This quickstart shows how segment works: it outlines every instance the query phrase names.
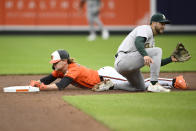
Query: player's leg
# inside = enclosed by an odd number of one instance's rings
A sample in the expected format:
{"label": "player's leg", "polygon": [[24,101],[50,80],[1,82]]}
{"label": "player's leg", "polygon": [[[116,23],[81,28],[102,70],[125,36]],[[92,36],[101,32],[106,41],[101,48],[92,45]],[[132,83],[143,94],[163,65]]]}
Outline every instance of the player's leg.
{"label": "player's leg", "polygon": [[130,53],[119,53],[117,59],[116,57],[115,65],[115,69],[129,81],[132,85],[132,86],[136,88],[136,90],[146,90],[144,84],[144,80],[142,75],[140,71],[140,68],[144,66],[144,62],[143,57],[138,53],[140,52],[134,52]]}
{"label": "player's leg", "polygon": [[[187,89],[188,87],[186,82],[183,76],[182,75],[178,75],[180,76],[177,76],[173,78],[158,78],[158,80],[159,84],[165,87],[166,88],[170,88],[183,89]],[[145,87],[148,87],[150,84],[150,78],[146,78],[148,79],[145,79]]]}
{"label": "player's leg", "polygon": [[100,16],[100,7],[99,6],[95,6],[94,9],[94,11],[92,15],[94,22],[95,23],[96,23],[101,31],[102,37],[104,39],[108,39],[109,37],[109,32],[104,26],[101,20],[100,19],[99,14]]}
{"label": "player's leg", "polygon": [[137,91],[142,91],[146,90],[144,82],[144,79],[142,74],[138,68],[138,70],[134,70],[131,72],[127,72],[122,75],[130,82],[128,83],[131,83],[133,87],[135,87]]}
{"label": "player's leg", "polygon": [[92,41],[96,39],[96,31],[94,25],[95,27],[94,22],[93,9],[92,11],[91,7],[87,9],[87,17],[89,25],[89,29],[90,35],[89,33],[88,40],[91,41]]}
{"label": "player's leg", "polygon": [[[131,84],[129,83],[127,79],[117,72],[113,67],[107,66],[105,67],[103,67],[98,70],[99,75],[101,76],[105,79],[109,79],[113,82],[115,86],[114,89],[130,90],[130,88],[130,87],[133,88]],[[173,88],[173,86],[174,78],[158,78],[158,82],[163,86],[167,86],[169,88]],[[144,80],[145,84],[145,88],[147,88],[150,84],[150,78],[148,78]],[[134,90],[132,89],[131,89],[132,92]]]}
{"label": "player's leg", "polygon": [[91,10],[91,15],[93,22],[97,24],[101,30],[103,27],[103,25],[100,19],[99,20],[100,6],[100,1],[91,1],[91,4],[89,6],[90,12]]}
{"label": "player's leg", "polygon": [[150,66],[150,73],[151,81],[158,81],[160,69],[162,54],[162,49],[160,48],[155,47],[153,48],[147,48],[146,50],[148,54],[153,60],[153,62]]}
{"label": "player's leg", "polygon": [[149,56],[153,59],[153,63],[150,64],[150,79],[151,83],[148,87],[147,90],[151,92],[170,92],[170,89],[167,89],[160,85],[160,83],[158,83],[158,81],[160,70],[161,63],[162,53],[162,49],[157,47],[152,47],[154,48],[147,48],[146,50]]}
{"label": "player's leg", "polygon": [[102,23],[99,17],[99,10],[97,10],[93,13],[93,17],[92,15],[94,21],[98,26],[102,31],[103,29],[104,28]]}
{"label": "player's leg", "polygon": [[115,61],[115,65],[114,65],[117,72],[124,76],[132,85],[134,87],[138,90],[145,90],[144,81],[143,77],[140,71],[140,68],[144,66],[144,62],[143,57],[138,53],[140,52],[124,53],[120,53],[122,52],[118,53],[118,56]]}
{"label": "player's leg", "polygon": [[130,84],[125,77],[124,77],[117,72],[114,68],[108,66],[106,67],[100,68],[98,71],[99,75],[103,77],[105,79],[110,79],[114,85],[113,89],[118,89],[130,91],[137,91],[137,89]]}
{"label": "player's leg", "polygon": [[113,78],[121,80],[127,81],[126,78],[119,74],[114,68],[109,66],[107,66],[100,68],[98,71],[99,75],[104,77],[105,78]]}
{"label": "player's leg", "polygon": [[[165,87],[166,88],[173,88],[173,79],[169,78],[158,78],[158,82],[160,85]],[[147,88],[150,84],[150,78],[148,78],[144,80],[145,82],[145,87]]]}
{"label": "player's leg", "polygon": [[114,66],[117,72],[121,73],[119,74],[135,71],[133,70],[137,70],[143,67],[144,65],[144,61],[143,57],[138,53],[140,52],[135,51],[137,52],[127,53],[120,52],[119,51],[118,56],[115,60],[115,62]]}
{"label": "player's leg", "polygon": [[[135,51],[137,52],[125,53],[118,53],[118,56],[115,61],[115,68],[121,75],[124,72],[130,72],[139,69],[144,66],[144,61],[143,56],[140,55],[139,52]],[[151,81],[158,81],[158,80],[160,69],[162,54],[162,50],[159,48],[147,48],[146,50],[149,56],[153,59],[153,63],[150,66],[150,71]]]}
{"label": "player's leg", "polygon": [[95,15],[94,18],[95,23],[96,23],[101,31],[102,38],[104,39],[108,39],[109,37],[109,32],[103,25],[98,15]]}
{"label": "player's leg", "polygon": [[[140,55],[139,52],[135,51],[137,52],[125,53],[118,53],[118,56],[115,61],[115,69],[122,75],[127,78],[127,79],[133,86],[138,88],[139,89],[146,89],[144,85],[144,81],[142,81],[142,76],[139,72],[140,68],[144,66],[144,61],[143,56]],[[147,53],[149,53],[149,55],[153,60],[155,62],[150,65],[151,83],[153,81],[158,81],[158,80],[160,69],[161,60],[162,52],[160,48],[150,48],[147,50],[146,48]],[[153,85],[153,84],[149,86],[148,91],[155,92],[168,92],[170,91],[166,89],[157,83],[158,84]],[[135,78],[136,77],[140,78],[139,79]],[[134,75],[131,74],[135,74],[135,76],[134,78]],[[156,61],[157,59],[157,63]]]}

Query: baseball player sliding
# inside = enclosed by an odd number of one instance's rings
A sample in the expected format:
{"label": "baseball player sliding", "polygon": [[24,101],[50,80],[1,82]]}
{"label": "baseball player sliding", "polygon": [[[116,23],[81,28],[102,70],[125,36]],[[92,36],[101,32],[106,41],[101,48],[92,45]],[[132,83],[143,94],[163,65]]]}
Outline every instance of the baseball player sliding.
{"label": "baseball player sliding", "polygon": [[[174,53],[171,57],[164,59],[162,59],[162,49],[157,47],[155,47],[154,38],[155,35],[161,34],[164,32],[165,24],[169,24],[171,22],[163,15],[165,14],[157,13],[151,17],[150,25],[142,25],[137,27],[131,32],[128,35],[122,42],[118,49],[117,54],[114,56],[116,57],[114,66],[118,73],[119,73],[127,79],[129,83],[126,87],[127,90],[138,91],[144,91],[146,90],[152,92],[169,92],[170,90],[163,87],[159,82],[159,78],[160,66],[166,65],[167,64],[171,62],[174,62],[181,61],[175,57],[176,53]],[[146,65],[150,67],[150,82],[147,88],[146,88],[144,79],[140,70],[144,65]],[[186,55],[185,56],[186,60],[190,59],[190,55],[188,54]],[[177,46],[181,46],[180,44]]]}
{"label": "baseball player sliding", "polygon": [[[56,50],[51,54],[51,58],[52,58],[50,62],[52,65],[53,70],[51,74],[40,79],[41,80],[34,81],[36,80],[31,80],[30,85],[34,87],[39,87],[41,91],[42,90],[58,90],[56,89],[62,90],[70,84],[72,84],[78,87],[82,87],[91,89],[95,91],[103,91],[113,89],[120,89],[130,91],[135,91],[134,88],[130,88],[130,84],[125,77],[124,77],[117,72],[114,68],[110,67],[104,67],[98,70],[98,71],[90,69],[76,63],[70,56],[68,52],[64,50]],[[159,79],[160,83],[165,86],[169,86],[169,88],[177,88],[186,89],[187,87],[186,83],[182,76],[179,76],[173,79],[164,79],[166,78]],[[57,78],[61,78],[60,82],[55,83],[51,83],[57,79]],[[147,88],[149,84],[148,79],[146,79],[145,88]]]}

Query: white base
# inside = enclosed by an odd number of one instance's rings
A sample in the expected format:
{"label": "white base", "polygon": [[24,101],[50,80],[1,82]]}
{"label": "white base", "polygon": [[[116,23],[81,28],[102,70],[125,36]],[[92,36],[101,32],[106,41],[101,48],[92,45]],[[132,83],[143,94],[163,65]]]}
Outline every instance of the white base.
{"label": "white base", "polygon": [[11,87],[7,87],[3,88],[3,91],[6,92],[39,92],[40,91],[38,87],[26,86],[13,86]]}

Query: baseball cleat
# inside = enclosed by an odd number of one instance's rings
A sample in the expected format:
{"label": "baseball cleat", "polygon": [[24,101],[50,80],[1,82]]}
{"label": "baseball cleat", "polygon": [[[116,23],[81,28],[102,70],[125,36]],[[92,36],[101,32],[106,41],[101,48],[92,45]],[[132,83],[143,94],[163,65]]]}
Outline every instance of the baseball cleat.
{"label": "baseball cleat", "polygon": [[90,34],[88,37],[88,41],[94,41],[96,38],[96,34],[94,33]]}
{"label": "baseball cleat", "polygon": [[105,41],[106,40],[109,38],[109,31],[105,29],[102,31],[102,37]]}
{"label": "baseball cleat", "polygon": [[94,91],[99,91],[97,92],[104,91],[110,90],[110,87],[111,89],[114,85],[111,80],[107,79],[109,80],[105,80],[95,85],[92,89]]}
{"label": "baseball cleat", "polygon": [[162,86],[158,83],[157,83],[154,85],[152,85],[151,82],[147,89],[148,92],[170,92],[170,89],[167,89]]}
{"label": "baseball cleat", "polygon": [[186,82],[181,74],[179,77],[178,75],[175,79],[174,77],[175,80],[174,87],[178,89],[187,89],[188,88]]}

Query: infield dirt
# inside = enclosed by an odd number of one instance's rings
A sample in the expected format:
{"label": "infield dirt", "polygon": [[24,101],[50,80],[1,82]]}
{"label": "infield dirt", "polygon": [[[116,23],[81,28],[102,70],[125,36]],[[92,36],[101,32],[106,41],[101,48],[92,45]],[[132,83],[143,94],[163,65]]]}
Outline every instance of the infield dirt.
{"label": "infield dirt", "polygon": [[[109,129],[105,126],[98,122],[96,120],[77,109],[73,107],[67,103],[62,99],[62,96],[67,95],[86,95],[90,94],[93,95],[104,94],[127,93],[133,93],[129,92],[117,90],[112,90],[105,92],[94,92],[87,89],[83,89],[72,86],[67,87],[64,91],[44,91],[36,93],[4,93],[2,89],[9,86],[21,86],[28,85],[30,80],[37,80],[44,76],[42,75],[6,75],[4,76],[0,76],[0,130],[3,131],[56,131],[62,131],[60,130],[67,131],[101,131],[108,131]],[[196,90],[196,72],[187,72],[185,73],[161,73],[160,77],[172,78],[181,74],[182,74],[189,85],[190,88],[187,90]],[[145,73],[144,76],[146,78],[149,76]],[[179,89],[174,91],[180,91]]]}

